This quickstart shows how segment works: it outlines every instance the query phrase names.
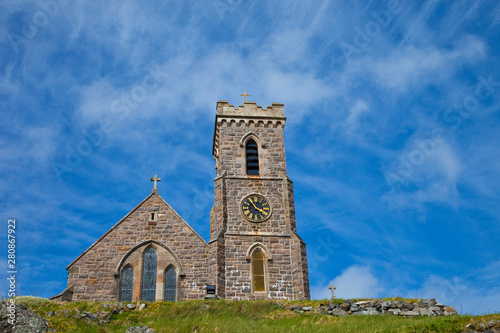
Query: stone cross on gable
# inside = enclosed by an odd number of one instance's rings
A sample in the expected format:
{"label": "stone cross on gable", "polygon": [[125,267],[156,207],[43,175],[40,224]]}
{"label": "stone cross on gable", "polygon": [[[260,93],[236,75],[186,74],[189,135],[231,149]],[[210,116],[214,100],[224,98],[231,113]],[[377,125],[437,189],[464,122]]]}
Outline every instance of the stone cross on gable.
{"label": "stone cross on gable", "polygon": [[336,299],[336,296],[334,294],[334,290],[337,288],[332,285],[334,284],[331,284],[329,288],[330,290],[331,288],[331,292],[332,294],[331,299]]}
{"label": "stone cross on gable", "polygon": [[157,182],[162,180],[156,176],[158,175],[155,175],[154,177],[149,180],[154,181],[154,186],[153,190],[157,189]]}

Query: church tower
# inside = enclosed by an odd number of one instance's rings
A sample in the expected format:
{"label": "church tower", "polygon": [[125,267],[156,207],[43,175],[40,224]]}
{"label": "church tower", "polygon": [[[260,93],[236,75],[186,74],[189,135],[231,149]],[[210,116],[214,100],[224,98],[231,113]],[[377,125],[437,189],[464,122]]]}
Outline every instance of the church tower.
{"label": "church tower", "polygon": [[216,162],[216,177],[214,181],[215,202],[210,215],[209,270],[211,283],[216,285],[216,292],[219,297],[230,299],[310,299],[306,251],[306,245],[297,233],[296,227],[293,188],[293,184],[287,175],[284,141],[285,116],[283,104],[274,103],[265,109],[253,102],[245,102],[237,108],[225,101],[218,101],[213,142],[213,155]]}

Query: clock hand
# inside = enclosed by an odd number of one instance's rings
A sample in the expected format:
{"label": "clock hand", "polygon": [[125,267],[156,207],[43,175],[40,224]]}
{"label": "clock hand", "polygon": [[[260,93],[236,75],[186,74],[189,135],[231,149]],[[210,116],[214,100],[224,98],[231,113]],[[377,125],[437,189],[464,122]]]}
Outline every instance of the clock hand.
{"label": "clock hand", "polygon": [[250,201],[256,210],[257,210],[262,213],[263,213],[265,212],[261,209],[257,207],[256,206],[252,200],[250,200]]}

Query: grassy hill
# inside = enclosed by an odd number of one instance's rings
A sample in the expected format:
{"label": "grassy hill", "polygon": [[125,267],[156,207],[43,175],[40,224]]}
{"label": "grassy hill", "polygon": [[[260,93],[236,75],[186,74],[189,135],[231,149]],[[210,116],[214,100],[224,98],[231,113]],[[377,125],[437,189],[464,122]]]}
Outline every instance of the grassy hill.
{"label": "grassy hill", "polygon": [[[143,310],[128,310],[122,313],[111,313],[110,322],[99,325],[98,321],[81,318],[81,314],[85,311],[92,313],[110,312],[112,308],[106,308],[105,303],[91,302],[76,302],[72,303],[52,302],[41,298],[19,297],[17,303],[25,305],[48,320],[51,327],[59,332],[117,332],[124,333],[129,326],[146,325],[157,332],[306,332],[455,332],[463,332],[467,323],[487,323],[490,319],[500,320],[500,314],[480,316],[459,315],[448,317],[405,317],[390,315],[368,316],[370,315],[338,317],[313,312],[298,313],[284,308],[291,305],[310,306],[319,308],[320,304],[329,301],[227,301],[223,300],[205,301],[200,300],[171,303],[163,302],[147,303],[147,308]],[[46,316],[50,311],[54,311],[56,315]]]}

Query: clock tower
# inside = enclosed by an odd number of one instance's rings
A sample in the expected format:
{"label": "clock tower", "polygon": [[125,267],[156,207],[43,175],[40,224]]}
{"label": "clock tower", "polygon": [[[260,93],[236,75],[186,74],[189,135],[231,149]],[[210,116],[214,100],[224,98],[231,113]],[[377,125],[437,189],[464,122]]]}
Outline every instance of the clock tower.
{"label": "clock tower", "polygon": [[265,109],[253,102],[245,102],[237,108],[225,101],[218,101],[213,142],[213,155],[216,162],[216,177],[214,181],[215,202],[210,215],[209,268],[210,280],[216,287],[216,293],[219,297],[229,299],[310,299],[306,251],[306,245],[297,233],[296,229],[293,184],[287,175],[283,130],[286,122],[283,104],[274,103]]}

